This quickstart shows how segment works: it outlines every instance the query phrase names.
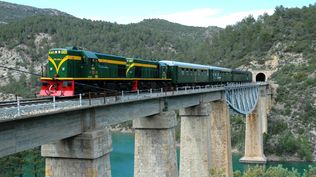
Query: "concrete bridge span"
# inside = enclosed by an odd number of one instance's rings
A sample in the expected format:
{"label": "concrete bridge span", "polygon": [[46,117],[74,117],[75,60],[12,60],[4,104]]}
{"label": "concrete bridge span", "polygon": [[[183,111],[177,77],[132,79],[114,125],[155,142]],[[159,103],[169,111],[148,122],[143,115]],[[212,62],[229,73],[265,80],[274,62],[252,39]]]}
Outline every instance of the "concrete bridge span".
{"label": "concrete bridge span", "polygon": [[[135,161],[134,176],[193,176],[203,176],[209,174],[210,169],[218,170],[227,176],[232,176],[229,112],[225,99],[225,90],[222,86],[218,88],[200,89],[193,92],[185,90],[174,93],[163,93],[154,97],[145,97],[141,99],[121,101],[112,104],[92,106],[85,106],[22,117],[8,121],[8,120],[0,122],[0,156],[4,156],[42,145],[42,154],[46,159],[46,168],[45,173],[47,177],[82,176],[88,177],[93,176],[97,177],[111,176],[109,156],[112,149],[110,133],[107,126],[133,119],[133,126],[135,130]],[[253,114],[247,116],[246,145],[246,152],[242,162],[265,162],[262,144],[262,125],[266,108],[262,109],[263,104],[258,104]],[[178,172],[176,157],[175,127],[177,123],[174,110],[178,110],[181,118],[180,171]],[[258,103],[262,103],[265,96],[266,84],[260,84],[261,96]]]}

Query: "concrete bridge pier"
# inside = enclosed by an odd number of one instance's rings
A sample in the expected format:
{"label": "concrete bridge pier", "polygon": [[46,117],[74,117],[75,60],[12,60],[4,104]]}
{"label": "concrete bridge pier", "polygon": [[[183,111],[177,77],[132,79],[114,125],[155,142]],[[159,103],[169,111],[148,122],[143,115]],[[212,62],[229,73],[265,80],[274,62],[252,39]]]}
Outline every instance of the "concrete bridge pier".
{"label": "concrete bridge pier", "polygon": [[257,104],[255,110],[246,117],[246,122],[245,143],[245,152],[244,156],[240,159],[240,162],[245,163],[266,163],[266,158],[263,151],[263,124],[267,119],[265,103],[266,102],[265,98],[265,94],[261,91],[261,94],[258,99],[259,99]]}
{"label": "concrete bridge pier", "polygon": [[229,177],[233,176],[232,167],[231,141],[230,124],[230,119],[228,107],[224,99],[223,100],[211,102],[211,121],[210,126],[211,124],[210,132],[211,138],[210,136],[211,144],[210,142],[211,158],[210,162],[211,166],[211,170],[213,176],[225,176]]}
{"label": "concrete bridge pier", "polygon": [[137,119],[133,121],[133,128],[135,128],[135,146],[134,169],[134,176],[141,177],[178,177],[178,173],[176,152],[176,148],[175,127],[177,124],[176,116],[175,112],[162,112],[162,113],[152,116]]}
{"label": "concrete bridge pier", "polygon": [[89,132],[85,132],[80,135],[62,140],[52,144],[48,144],[42,145],[41,150],[42,156],[46,158],[45,177],[69,177],[73,176],[88,177],[111,177],[110,158],[110,153],[112,150],[112,142],[111,135],[108,129],[98,130]]}
{"label": "concrete bridge pier", "polygon": [[206,103],[191,107],[185,108],[180,110],[181,122],[180,157],[180,177],[198,177],[196,176],[204,177],[209,176],[210,162],[210,144],[210,104],[204,104]]}
{"label": "concrete bridge pier", "polygon": [[267,113],[268,101],[269,99],[267,93],[266,95],[266,90],[261,90],[261,93],[258,99],[258,104],[260,100],[260,106],[263,108],[259,111],[261,111],[260,118],[262,121],[262,131],[263,133],[267,133],[268,131],[268,126]]}

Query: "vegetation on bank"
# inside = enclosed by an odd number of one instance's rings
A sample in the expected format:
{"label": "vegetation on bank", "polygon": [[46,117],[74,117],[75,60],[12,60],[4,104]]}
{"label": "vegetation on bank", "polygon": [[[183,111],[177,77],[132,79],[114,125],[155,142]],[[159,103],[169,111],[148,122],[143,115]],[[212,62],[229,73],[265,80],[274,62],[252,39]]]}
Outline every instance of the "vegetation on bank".
{"label": "vegetation on bank", "polygon": [[[243,173],[239,171],[235,171],[234,173],[234,177],[316,177],[316,167],[309,166],[309,168],[305,170],[304,170],[303,174],[300,174],[296,169],[292,169],[290,170],[286,168],[282,167],[282,165],[280,165],[278,166],[266,168],[262,166],[259,166],[251,167],[248,169]],[[213,176],[215,177],[217,175]]]}
{"label": "vegetation on bank", "polygon": [[23,174],[27,173],[35,177],[44,177],[45,163],[44,165],[45,160],[42,156],[41,158],[40,147],[21,152],[15,154],[0,158],[0,176],[3,177],[23,177]]}
{"label": "vegetation on bank", "polygon": [[[22,152],[12,155],[6,157],[0,158],[0,177],[22,177],[26,173],[35,177],[44,177],[44,173],[45,169],[44,158],[40,154],[40,148],[36,148],[34,149]],[[249,167],[246,171],[242,172],[238,170],[234,172],[234,177],[316,177],[316,167],[309,166],[309,168],[304,170],[303,174],[300,174],[297,169],[288,169],[280,165],[266,168],[263,166],[257,166]],[[219,170],[212,169],[210,172],[210,177],[220,177],[224,174],[223,170]]]}
{"label": "vegetation on bank", "polygon": [[[305,161],[309,161],[313,160],[311,143],[308,140],[306,135],[302,133],[298,135],[291,133],[287,125],[284,121],[274,121],[269,122],[268,127],[268,133],[264,133],[264,152],[266,156],[273,155],[277,155],[284,158],[282,159],[286,162],[287,157],[296,156],[301,159]],[[240,154],[244,152],[245,134],[245,116],[236,115],[231,117],[231,135],[232,147],[236,148]]]}

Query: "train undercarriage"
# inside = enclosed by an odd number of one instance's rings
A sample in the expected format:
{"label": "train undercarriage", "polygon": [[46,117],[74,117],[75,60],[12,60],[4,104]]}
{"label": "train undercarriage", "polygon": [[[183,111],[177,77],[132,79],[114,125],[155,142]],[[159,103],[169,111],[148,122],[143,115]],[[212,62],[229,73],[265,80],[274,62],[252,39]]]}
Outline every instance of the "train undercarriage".
{"label": "train undercarriage", "polygon": [[95,93],[118,94],[122,91],[132,91],[163,88],[165,89],[172,90],[172,85],[170,80],[161,80],[157,81],[147,80],[110,80],[112,81],[106,80],[107,81],[101,80],[45,80],[41,80],[42,86],[40,92],[40,96],[59,96],[64,97],[87,93],[91,92]]}

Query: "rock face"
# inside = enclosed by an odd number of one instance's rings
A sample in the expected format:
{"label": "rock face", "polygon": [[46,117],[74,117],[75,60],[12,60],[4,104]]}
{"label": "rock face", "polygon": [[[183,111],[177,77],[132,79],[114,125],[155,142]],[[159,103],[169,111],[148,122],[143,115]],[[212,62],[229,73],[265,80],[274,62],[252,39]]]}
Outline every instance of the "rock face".
{"label": "rock face", "polygon": [[15,95],[11,94],[4,94],[0,92],[0,102],[3,101],[15,100],[16,99]]}
{"label": "rock face", "polygon": [[[20,49],[27,46],[22,46],[18,46],[13,49],[9,50],[8,48],[4,47],[0,47],[0,64],[1,66],[5,66],[11,68],[15,68],[20,70],[27,71],[26,65],[22,65],[24,62],[29,61],[30,61],[30,59],[24,52],[18,51]],[[1,69],[0,72],[0,78],[2,82],[0,82],[0,86],[4,86],[4,85],[8,84],[9,80],[9,75],[11,75],[14,79],[18,79],[21,73],[16,72],[6,69]]]}
{"label": "rock face", "polygon": [[[11,49],[7,47],[0,47],[0,66],[5,66],[5,67],[17,69],[23,71],[28,71],[32,68],[34,73],[41,73],[41,66],[46,64],[47,62],[46,58],[36,59],[33,58],[28,51],[30,50],[30,47],[23,44],[21,44]],[[31,50],[37,53],[38,54],[40,50],[44,48],[43,46],[46,45],[52,45],[51,41],[52,39],[53,38],[49,35],[44,33],[40,33],[35,35],[34,46],[35,44],[35,50]],[[1,79],[0,86],[8,85],[9,79],[11,77],[18,80],[20,76],[23,73],[15,71],[3,68],[3,70],[1,67],[0,72],[0,81]],[[28,78],[31,75],[27,75]]]}

